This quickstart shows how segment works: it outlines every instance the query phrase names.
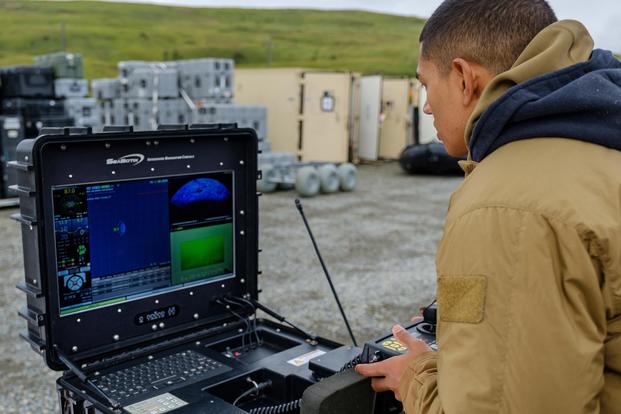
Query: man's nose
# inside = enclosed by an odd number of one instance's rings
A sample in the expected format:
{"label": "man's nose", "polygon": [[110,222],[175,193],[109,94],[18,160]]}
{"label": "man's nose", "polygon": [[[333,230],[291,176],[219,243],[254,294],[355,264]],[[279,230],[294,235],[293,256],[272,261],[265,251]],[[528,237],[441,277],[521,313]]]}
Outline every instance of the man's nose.
{"label": "man's nose", "polygon": [[428,115],[432,115],[432,110],[430,105],[429,104],[428,100],[426,100],[424,105],[423,108],[423,112]]}

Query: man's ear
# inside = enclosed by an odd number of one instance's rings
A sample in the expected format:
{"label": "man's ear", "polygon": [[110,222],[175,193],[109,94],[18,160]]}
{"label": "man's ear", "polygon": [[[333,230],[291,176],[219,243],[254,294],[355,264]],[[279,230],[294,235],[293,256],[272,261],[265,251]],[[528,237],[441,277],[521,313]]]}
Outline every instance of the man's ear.
{"label": "man's ear", "polygon": [[477,99],[480,93],[480,78],[477,69],[472,62],[470,62],[462,58],[455,58],[452,62],[452,69],[456,76],[459,83],[460,90],[462,97],[462,102],[465,107],[470,106],[473,101]]}

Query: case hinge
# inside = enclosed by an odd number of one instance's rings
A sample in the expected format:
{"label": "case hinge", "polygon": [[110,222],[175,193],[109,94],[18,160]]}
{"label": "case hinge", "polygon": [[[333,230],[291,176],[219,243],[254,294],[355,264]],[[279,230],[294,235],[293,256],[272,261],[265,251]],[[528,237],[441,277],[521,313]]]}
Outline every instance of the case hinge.
{"label": "case hinge", "polygon": [[9,191],[13,193],[14,195],[21,196],[34,197],[36,193],[36,192],[26,187],[22,187],[18,185],[14,184],[9,186]]}
{"label": "case hinge", "polygon": [[45,345],[39,341],[35,340],[36,339],[31,338],[28,332],[21,332],[19,335],[22,339],[29,343],[32,348],[36,351],[40,353],[42,353],[45,349]]}
{"label": "case hinge", "polygon": [[36,226],[37,224],[36,220],[30,218],[23,215],[19,213],[15,213],[10,216],[11,219],[20,223],[26,225],[30,227]]}
{"label": "case hinge", "polygon": [[21,282],[16,285],[17,289],[35,298],[40,298],[44,297],[44,295],[41,290],[36,288],[31,285],[24,283],[26,282]]}
{"label": "case hinge", "polygon": [[9,161],[7,164],[8,167],[15,169],[24,171],[28,171],[32,170],[33,166],[32,164],[22,162],[18,161]]}
{"label": "case hinge", "polygon": [[36,312],[24,306],[18,311],[18,315],[26,320],[31,323],[39,327],[45,325],[45,315]]}

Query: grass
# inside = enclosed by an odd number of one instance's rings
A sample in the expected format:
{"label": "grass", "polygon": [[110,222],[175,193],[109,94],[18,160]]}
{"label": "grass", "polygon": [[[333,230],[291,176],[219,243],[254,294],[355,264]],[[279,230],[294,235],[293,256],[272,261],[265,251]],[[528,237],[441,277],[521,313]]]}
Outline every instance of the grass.
{"label": "grass", "polygon": [[167,60],[213,56],[234,58],[238,67],[268,67],[268,44],[271,38],[271,67],[302,67],[404,76],[414,76],[418,54],[418,35],[424,21],[417,18],[363,12],[341,11],[221,9],[172,7],[168,6],[80,1],[68,2],[0,1],[0,25],[4,34],[0,37],[0,66],[32,63],[34,55],[58,51],[61,44],[60,25],[64,22],[66,37],[66,50],[83,54],[86,78],[113,77],[117,75],[116,63],[122,60]]}

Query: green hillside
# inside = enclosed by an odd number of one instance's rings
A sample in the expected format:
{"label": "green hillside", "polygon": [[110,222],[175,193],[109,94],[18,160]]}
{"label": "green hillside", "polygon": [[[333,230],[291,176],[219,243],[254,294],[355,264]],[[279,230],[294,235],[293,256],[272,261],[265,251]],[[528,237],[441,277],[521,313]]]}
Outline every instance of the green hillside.
{"label": "green hillside", "polygon": [[423,21],[419,19],[371,13],[346,11],[266,10],[191,8],[98,2],[56,2],[0,1],[0,8],[0,66],[33,62],[32,56],[59,50],[61,42],[60,25],[65,22],[66,50],[83,53],[87,78],[116,77],[116,62],[123,60],[163,60],[214,56],[234,58],[239,67],[268,67],[268,38],[272,41],[272,67],[288,67],[293,66],[397,75],[414,75],[418,53],[418,37]]}

